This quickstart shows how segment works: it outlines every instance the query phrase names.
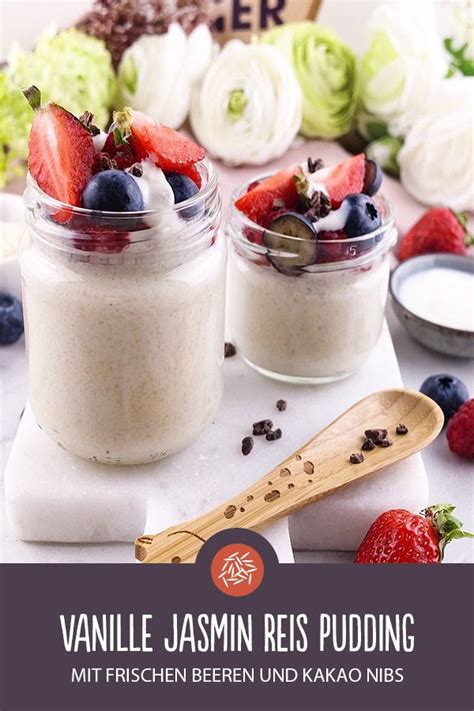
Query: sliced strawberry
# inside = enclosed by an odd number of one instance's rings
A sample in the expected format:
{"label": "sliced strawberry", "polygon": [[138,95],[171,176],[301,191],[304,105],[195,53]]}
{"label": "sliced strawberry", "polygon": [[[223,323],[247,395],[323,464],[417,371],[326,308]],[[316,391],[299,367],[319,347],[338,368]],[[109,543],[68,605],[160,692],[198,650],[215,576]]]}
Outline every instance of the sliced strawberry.
{"label": "sliced strawberry", "polygon": [[98,252],[112,254],[119,253],[130,244],[130,234],[124,229],[119,229],[115,226],[103,224],[96,224],[90,218],[75,214],[67,227],[75,234],[72,241],[75,248],[81,251],[92,252]]}
{"label": "sliced strawberry", "polygon": [[[77,118],[57,104],[50,103],[45,108],[37,108],[29,138],[29,171],[41,189],[53,198],[72,206],[80,206],[82,193],[93,173],[93,166],[96,154],[92,137]],[[66,222],[70,215],[68,211],[63,210],[56,217],[57,221]]]}
{"label": "sliced strawberry", "polygon": [[189,177],[196,185],[199,189],[201,187],[202,181],[201,175],[198,170],[194,164],[180,168],[180,173],[185,175]]}
{"label": "sliced strawberry", "polygon": [[164,125],[155,123],[150,117],[139,111],[126,110],[114,115],[114,119],[122,128],[129,120],[131,134],[128,140],[139,160],[146,158],[150,159],[165,172],[183,172],[183,168],[191,166],[205,157],[205,150],[201,147],[175,130]]}
{"label": "sliced strawberry", "polygon": [[135,157],[129,146],[127,150],[116,152],[113,157],[103,151],[96,153],[93,168],[93,173],[101,172],[102,170],[113,169],[124,170],[130,167],[137,162]]}
{"label": "sliced strawberry", "polygon": [[317,263],[328,263],[341,261],[347,258],[346,254],[347,246],[345,243],[347,236],[343,230],[336,231],[320,231],[317,236],[319,241],[318,244]]}
{"label": "sliced strawberry", "polygon": [[301,166],[294,165],[289,168],[281,171],[257,183],[255,187],[239,198],[235,203],[236,207],[250,219],[260,225],[266,224],[269,214],[280,208],[293,209],[299,207],[299,198],[296,186],[295,176],[301,174]]}
{"label": "sliced strawberry", "polygon": [[109,129],[109,132],[106,139],[102,149],[103,152],[108,154],[111,158],[116,154],[117,148],[115,141],[113,130]]}
{"label": "sliced strawberry", "polygon": [[101,160],[101,156],[105,155],[114,160],[118,169],[124,170],[137,162],[137,158],[130,144],[125,142],[118,145],[116,145],[113,132],[110,132],[105,142],[101,152],[96,155],[95,168],[95,173],[103,169]]}
{"label": "sliced strawberry", "polygon": [[315,176],[326,188],[330,196],[332,208],[337,208],[348,194],[362,192],[364,187],[365,173],[365,156],[361,153],[339,164],[332,168],[324,168],[316,172]]}

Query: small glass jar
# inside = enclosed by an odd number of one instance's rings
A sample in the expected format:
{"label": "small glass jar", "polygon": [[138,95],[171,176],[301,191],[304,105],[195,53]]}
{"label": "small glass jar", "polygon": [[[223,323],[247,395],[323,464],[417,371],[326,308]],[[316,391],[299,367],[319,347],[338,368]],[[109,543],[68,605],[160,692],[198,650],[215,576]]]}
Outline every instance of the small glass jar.
{"label": "small glass jar", "polygon": [[113,464],[137,464],[155,461],[185,447],[212,421],[217,412],[223,388],[222,366],[223,358],[226,256],[225,238],[218,233],[221,209],[221,197],[214,168],[205,160],[199,166],[203,184],[198,194],[183,203],[158,210],[135,213],[99,213],[63,205],[43,193],[29,176],[25,198],[27,209],[27,227],[20,258],[29,370],[29,400],[39,426],[67,451],[92,461]]}
{"label": "small glass jar", "polygon": [[[235,207],[235,201],[248,190],[248,183],[237,190],[233,196],[227,231],[232,246],[229,259],[228,312],[230,334],[247,363],[265,375],[279,380],[311,384],[328,382],[344,378],[358,369],[365,361],[378,341],[382,326],[388,287],[389,271],[388,249],[396,242],[396,231],[390,205],[382,196],[374,198],[382,216],[382,226],[371,233],[353,239],[312,241],[294,237],[284,237],[284,249],[276,250],[264,246],[273,243],[268,238],[269,232],[250,220]],[[316,245],[322,262],[301,266],[301,254],[310,254]],[[275,235],[276,240],[282,243],[282,235]]]}

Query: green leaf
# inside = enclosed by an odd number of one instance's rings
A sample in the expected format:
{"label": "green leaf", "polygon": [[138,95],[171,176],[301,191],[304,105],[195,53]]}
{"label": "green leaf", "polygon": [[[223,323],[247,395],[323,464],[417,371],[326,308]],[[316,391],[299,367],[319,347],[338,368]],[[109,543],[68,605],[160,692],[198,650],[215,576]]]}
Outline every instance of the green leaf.
{"label": "green leaf", "polygon": [[445,546],[453,540],[464,538],[474,538],[474,534],[462,530],[462,522],[451,514],[455,510],[455,506],[451,504],[439,504],[429,507],[421,512],[422,514],[431,519],[434,526],[440,537],[439,545],[440,551],[440,559],[443,561]]}
{"label": "green leaf", "polygon": [[451,56],[451,63],[448,72],[448,78],[452,76],[457,72],[461,72],[464,76],[474,76],[474,59],[467,57],[467,51],[468,47],[467,43],[456,49],[454,46],[452,38],[445,38],[444,43],[445,48]]}

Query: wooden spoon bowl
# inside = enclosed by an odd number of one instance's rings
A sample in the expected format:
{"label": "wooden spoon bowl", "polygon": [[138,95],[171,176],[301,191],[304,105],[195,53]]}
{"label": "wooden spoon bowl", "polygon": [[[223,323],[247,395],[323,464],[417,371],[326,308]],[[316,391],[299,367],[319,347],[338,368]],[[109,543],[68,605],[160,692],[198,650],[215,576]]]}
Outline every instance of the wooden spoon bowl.
{"label": "wooden spoon bowl", "polygon": [[[157,534],[142,536],[135,541],[135,552],[137,560],[144,563],[194,562],[203,542],[221,530],[236,527],[259,531],[279,519],[288,515],[421,450],[437,436],[442,428],[444,420],[443,412],[434,401],[419,392],[402,389],[393,389],[374,393],[355,404],[269,473],[251,486],[208,513]],[[370,451],[360,451],[366,429],[386,429],[392,444],[386,447],[376,446]],[[364,460],[359,463],[351,463],[350,455],[363,453]],[[409,431],[405,434],[396,434],[398,424],[404,424]]]}

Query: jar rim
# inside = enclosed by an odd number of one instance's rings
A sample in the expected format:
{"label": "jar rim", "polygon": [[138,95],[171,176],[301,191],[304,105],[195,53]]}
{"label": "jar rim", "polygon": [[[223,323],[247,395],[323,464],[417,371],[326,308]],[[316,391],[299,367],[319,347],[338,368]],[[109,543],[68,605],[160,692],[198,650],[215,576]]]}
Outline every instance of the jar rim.
{"label": "jar rim", "polygon": [[[384,217],[383,221],[379,227],[366,234],[341,240],[348,249],[355,249],[366,243],[375,242],[375,248],[357,257],[352,256],[338,261],[320,262],[301,267],[302,272],[309,273],[359,267],[371,262],[392,247],[395,242],[397,234],[393,209],[391,202],[382,194],[374,196],[374,201],[379,205]],[[284,252],[272,249],[263,244],[250,240],[248,234],[267,234],[274,235],[281,239],[282,235],[267,229],[252,220],[235,206],[236,200],[247,192],[248,186],[253,182],[264,179],[273,174],[266,174],[254,177],[238,187],[233,193],[231,199],[231,210],[227,225],[227,229],[232,239],[236,241],[242,248],[259,255],[285,256]],[[285,243],[290,246],[294,245],[296,254],[299,245],[311,244],[312,240],[304,238],[285,235]],[[318,243],[322,248],[336,245],[335,240],[322,240],[317,237]],[[246,235],[245,228],[249,231]]]}
{"label": "jar rim", "polygon": [[[76,215],[84,217],[99,217],[105,219],[111,219],[115,221],[137,219],[155,216],[161,212],[162,208],[126,212],[93,210],[79,206],[74,206],[54,198],[41,189],[29,171],[26,178],[27,190],[31,190],[34,197],[40,200],[45,207],[58,212],[67,211],[72,215]],[[174,212],[179,215],[180,212],[191,209],[211,196],[218,186],[218,175],[213,163],[209,159],[205,158],[195,164],[203,181],[201,187],[197,193],[184,201],[167,206],[167,210]]]}
{"label": "jar rim", "polygon": [[112,263],[125,259],[135,262],[148,259],[153,251],[154,258],[178,260],[207,247],[212,236],[219,227],[221,214],[222,199],[215,168],[210,160],[202,160],[198,167],[203,183],[201,189],[189,199],[173,205],[163,205],[155,209],[131,212],[96,211],[69,205],[50,196],[40,189],[32,177],[28,175],[24,199],[26,210],[26,223],[36,240],[49,250],[61,251],[65,254],[72,253],[76,260]]}
{"label": "jar rim", "polygon": [[[254,230],[268,233],[276,235],[280,234],[263,227],[251,219],[236,207],[236,203],[237,199],[247,192],[248,186],[254,182],[260,181],[270,177],[274,173],[267,173],[256,176],[242,184],[232,193],[231,200],[231,213],[236,216],[246,226]],[[345,238],[344,243],[357,243],[366,239],[372,238],[383,229],[387,230],[394,226],[394,216],[392,204],[382,193],[374,197],[376,197],[386,211],[386,215],[384,220],[380,226],[371,232],[352,238]],[[312,241],[304,238],[285,236],[291,243],[308,243]],[[318,239],[318,242],[325,244],[332,244],[334,240],[322,240]]]}

